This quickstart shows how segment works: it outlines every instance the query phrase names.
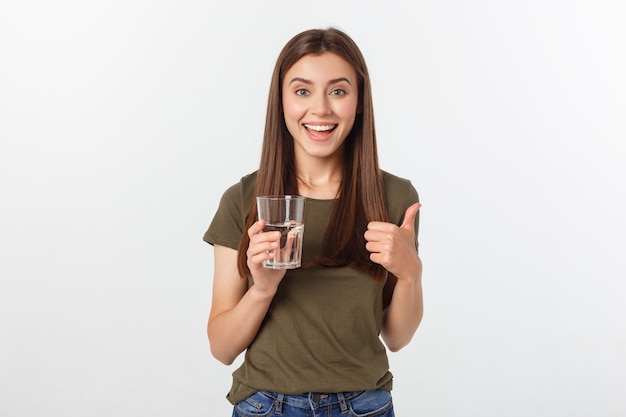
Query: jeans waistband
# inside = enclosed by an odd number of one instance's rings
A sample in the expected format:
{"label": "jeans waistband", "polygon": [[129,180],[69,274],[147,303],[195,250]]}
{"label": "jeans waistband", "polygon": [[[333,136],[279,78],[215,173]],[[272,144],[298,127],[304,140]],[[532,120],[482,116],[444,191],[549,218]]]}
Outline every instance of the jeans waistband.
{"label": "jeans waistband", "polygon": [[315,407],[319,405],[329,405],[338,403],[343,411],[347,410],[348,407],[346,401],[351,399],[362,393],[361,391],[330,393],[323,393],[313,392],[302,394],[292,395],[288,395],[272,392],[264,391],[260,391],[265,395],[273,399],[277,405],[277,411],[281,410],[283,404],[287,404],[292,407],[311,408],[311,406]]}

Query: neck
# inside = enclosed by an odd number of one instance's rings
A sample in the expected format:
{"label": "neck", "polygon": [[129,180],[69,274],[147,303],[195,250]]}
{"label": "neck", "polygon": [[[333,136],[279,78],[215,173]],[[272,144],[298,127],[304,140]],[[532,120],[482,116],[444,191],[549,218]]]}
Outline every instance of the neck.
{"label": "neck", "polygon": [[321,199],[332,199],[337,198],[342,179],[342,174],[341,165],[331,169],[327,168],[324,170],[305,170],[297,169],[298,190],[301,195],[312,198]]}

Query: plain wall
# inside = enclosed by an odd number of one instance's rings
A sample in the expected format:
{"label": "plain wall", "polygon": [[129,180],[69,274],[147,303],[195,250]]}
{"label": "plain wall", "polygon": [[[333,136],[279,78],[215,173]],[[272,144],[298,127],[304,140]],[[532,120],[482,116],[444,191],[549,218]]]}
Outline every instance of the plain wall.
{"label": "plain wall", "polygon": [[380,2],[264,2],[128,1],[88,2],[3,1],[0,8],[0,409],[1,417],[44,416],[227,416],[232,411],[225,398],[234,371],[211,357],[205,331],[211,296],[212,248],[201,240],[224,190],[258,165],[271,70],[281,48],[296,32],[315,27],[339,26],[361,46],[371,70],[381,167],[411,180],[422,197],[420,248],[424,266],[425,318],[410,346],[389,356],[395,377],[394,399],[398,416],[456,417],[461,416],[622,416],[626,414],[626,289],[624,204],[626,200],[626,3],[614,0]]}

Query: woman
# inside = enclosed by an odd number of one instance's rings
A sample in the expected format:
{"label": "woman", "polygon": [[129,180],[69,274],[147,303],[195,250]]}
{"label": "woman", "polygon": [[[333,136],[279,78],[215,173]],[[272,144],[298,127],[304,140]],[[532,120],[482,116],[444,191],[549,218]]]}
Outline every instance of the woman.
{"label": "woman", "polygon": [[[227,397],[234,406],[233,416],[309,416],[326,415],[393,416],[392,381],[386,350],[397,351],[410,341],[421,321],[423,310],[421,282],[422,267],[417,248],[419,197],[410,182],[379,169],[378,163],[370,82],[366,63],[358,47],[348,35],[336,29],[304,31],[290,40],[280,53],[272,76],[260,168],[226,190],[204,240],[214,246],[215,267],[211,309],[207,330],[213,356],[228,365],[246,350],[244,362],[233,374],[233,383]],[[262,261],[271,257],[280,237],[280,232],[262,232],[265,222],[257,220],[256,195],[300,194],[306,197],[302,268],[287,270],[264,269]]]}

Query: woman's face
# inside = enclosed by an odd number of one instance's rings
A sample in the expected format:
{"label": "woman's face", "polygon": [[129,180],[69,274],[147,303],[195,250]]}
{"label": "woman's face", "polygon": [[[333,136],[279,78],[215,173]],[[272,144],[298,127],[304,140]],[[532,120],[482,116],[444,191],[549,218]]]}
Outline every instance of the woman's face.
{"label": "woman's face", "polygon": [[358,83],[356,72],[348,62],[334,53],[327,52],[320,55],[306,55],[299,59],[286,73],[283,80],[282,100],[286,125],[295,142],[296,159],[302,162],[308,158],[329,159],[341,158],[341,151],[345,140],[353,126],[357,112],[358,100]]}

